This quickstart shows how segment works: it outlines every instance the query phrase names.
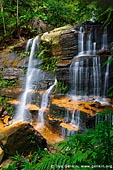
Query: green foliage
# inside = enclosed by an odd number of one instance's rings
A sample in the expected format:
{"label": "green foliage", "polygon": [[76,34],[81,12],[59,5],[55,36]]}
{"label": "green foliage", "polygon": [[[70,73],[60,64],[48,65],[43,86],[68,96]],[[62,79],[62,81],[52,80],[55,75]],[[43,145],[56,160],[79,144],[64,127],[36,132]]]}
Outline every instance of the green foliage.
{"label": "green foliage", "polygon": [[58,69],[57,68],[58,57],[52,55],[51,46],[52,45],[48,43],[48,44],[44,42],[42,45],[41,43],[40,52],[38,55],[38,59],[39,57],[42,61],[41,69],[46,71],[50,71],[54,72]]}
{"label": "green foliage", "polygon": [[25,57],[30,55],[30,52],[26,51],[23,52],[19,55],[21,55],[21,59],[23,59]]}
{"label": "green foliage", "polygon": [[109,63],[113,62],[113,58],[109,59],[108,59],[103,63],[103,67],[107,65]]}
{"label": "green foliage", "polygon": [[109,98],[113,98],[113,86],[111,86],[108,90],[108,96]]}
{"label": "green foliage", "polygon": [[13,87],[17,86],[17,79],[10,79],[12,80],[8,79],[3,79],[3,77],[4,76],[0,75],[0,88]]}
{"label": "green foliage", "polygon": [[22,156],[16,152],[16,155],[12,157],[12,161],[13,161],[10,165],[6,166],[4,166],[3,165],[2,170],[18,170],[16,169],[20,170],[18,169],[23,170],[30,170],[34,169],[35,165],[38,163],[41,158],[46,156],[48,153],[48,151],[46,150],[41,150],[39,147],[36,152],[32,153],[31,153],[27,156],[26,157]]}
{"label": "green foliage", "polygon": [[[113,97],[113,86],[111,86],[108,90],[108,97],[111,98]],[[107,60],[103,63],[103,67],[107,66],[106,65],[111,63],[112,61],[113,63],[113,58]]]}
{"label": "green foliage", "polygon": [[[18,169],[20,168],[20,169],[24,170],[27,168],[31,170],[40,170],[61,169],[84,169],[84,167],[90,169],[96,168],[97,169],[101,168],[102,169],[112,169],[113,155],[113,125],[111,121],[111,116],[113,116],[113,108],[108,108],[110,109],[104,110],[101,114],[97,115],[100,116],[100,122],[95,128],[95,129],[88,130],[86,134],[77,134],[59,143],[53,145],[56,149],[57,147],[57,152],[51,153],[47,151],[43,151],[39,150],[35,153],[27,156],[28,157],[23,157],[17,154],[13,159],[15,160],[17,170]],[[9,170],[11,169],[7,169],[11,166],[10,164],[8,168],[5,169]]]}
{"label": "green foliage", "polygon": [[8,104],[7,103],[8,100],[10,100],[10,98],[2,96],[0,96],[0,106],[1,104],[3,108],[8,111],[8,114],[9,112],[12,116],[14,113],[14,107]]}
{"label": "green foliage", "polygon": [[58,93],[62,93],[66,94],[67,93],[69,89],[67,85],[64,84],[66,83],[58,81],[55,87],[55,91]]}
{"label": "green foliage", "polygon": [[2,170],[16,170],[16,163],[14,162],[10,164],[10,165],[2,167]]}
{"label": "green foliage", "polygon": [[[87,21],[91,19],[95,21],[100,21],[105,24],[103,25],[108,25],[111,21],[112,23],[113,9],[113,1],[109,2],[109,0],[107,2],[102,0],[92,0],[94,1],[86,0],[61,0],[63,1],[55,0],[50,0],[46,1],[46,0],[41,1],[43,0],[36,1],[38,0],[32,0],[26,1],[20,0],[17,4],[17,0],[11,1],[1,0],[0,3],[1,12],[0,15],[0,30],[1,30],[0,34],[1,40],[5,41],[6,40],[7,42],[7,37],[13,38],[22,36],[26,36],[23,33],[21,36],[21,32],[25,33],[26,31],[32,35],[36,35],[39,33],[37,29],[33,27],[33,21],[35,18],[43,20],[49,27],[57,27],[69,24],[73,24]],[[30,36],[29,34],[28,37]]]}

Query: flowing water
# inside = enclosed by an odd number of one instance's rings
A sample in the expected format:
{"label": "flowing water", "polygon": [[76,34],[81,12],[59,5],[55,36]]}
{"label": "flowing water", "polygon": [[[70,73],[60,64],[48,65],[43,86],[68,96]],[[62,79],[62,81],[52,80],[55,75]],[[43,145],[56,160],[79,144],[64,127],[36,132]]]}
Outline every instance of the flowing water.
{"label": "flowing water", "polygon": [[101,79],[101,70],[100,57],[97,57],[87,58],[86,57],[82,60],[78,61],[74,63],[72,63],[71,68],[72,84],[72,89],[71,94],[77,96],[90,96],[88,95],[98,96],[100,95]]}
{"label": "flowing water", "polygon": [[93,55],[96,55],[96,42],[93,42]]}
{"label": "flowing water", "polygon": [[[95,41],[93,43],[93,36],[91,32],[89,33],[85,33],[85,30],[84,32],[83,27],[80,27],[80,30],[78,36],[78,55],[76,56],[75,57],[70,67],[70,74],[72,82],[71,83],[71,87],[70,94],[76,98],[78,98],[81,96],[102,96],[106,97],[107,95],[108,82],[109,78],[109,74],[110,62],[107,63],[105,73],[102,72],[102,68],[101,57],[96,55],[97,50],[96,52],[97,45]],[[102,36],[102,40],[101,45],[102,43],[102,49],[108,49],[107,34],[107,28],[104,28],[104,30]],[[102,82],[101,84],[102,77],[103,75],[104,77],[104,86]],[[111,59],[111,55],[108,59],[109,60]],[[85,46],[86,43],[86,47]],[[103,92],[102,90],[103,88]]]}
{"label": "flowing water", "polygon": [[71,124],[76,126],[80,126],[80,121],[81,123],[80,116],[80,110],[76,110],[78,111],[74,111],[72,115]]}
{"label": "flowing water", "polygon": [[26,46],[26,50],[28,50],[30,47],[31,45],[31,50],[29,59],[27,72],[26,77],[25,89],[23,93],[20,98],[20,104],[17,109],[16,114],[15,114],[13,123],[19,122],[22,121],[30,121],[31,117],[30,111],[27,109],[25,109],[25,107],[27,104],[31,104],[31,97],[30,90],[33,89],[33,82],[34,82],[36,78],[34,78],[40,74],[40,69],[36,69],[35,67],[34,54],[36,49],[38,53],[39,43],[39,36],[37,36],[33,41],[30,39],[27,44]]}
{"label": "flowing water", "polygon": [[88,54],[92,54],[92,36],[90,32],[87,36],[87,42],[86,53]]}
{"label": "flowing water", "polygon": [[[77,130],[78,129],[79,129],[80,125],[81,127],[82,122],[80,118],[80,111],[78,110],[72,112],[74,113],[72,113],[68,110],[66,110],[65,117],[64,118],[64,122],[70,124],[72,128],[73,126],[73,128],[76,127],[77,129],[75,130],[69,130],[67,126],[67,128],[62,128],[62,137],[65,137],[63,138],[70,136],[71,136],[75,133],[76,133]],[[69,116],[72,115],[71,117]]]}
{"label": "flowing water", "polygon": [[107,50],[108,48],[108,40],[107,36],[108,38],[107,33],[107,28],[105,26],[104,31],[102,37],[102,50]]}
{"label": "flowing water", "polygon": [[105,77],[104,82],[104,91],[103,96],[106,97],[108,89],[108,85],[109,73],[110,62],[109,61],[110,61],[112,57],[110,55],[108,59],[108,60],[106,67]]}
{"label": "flowing water", "polygon": [[[104,87],[101,82],[102,76],[102,69],[101,60],[100,56],[96,56],[97,50],[97,44],[95,41],[93,42],[92,32],[85,34],[83,27],[80,27],[80,30],[78,36],[78,56],[76,56],[76,60],[73,60],[73,61],[70,67],[71,83],[71,88],[70,95],[82,100],[84,96],[88,98],[90,96],[102,96],[106,97],[107,93],[108,85],[109,73],[110,63],[108,62],[106,66],[105,74],[104,79]],[[30,93],[31,89],[33,89],[35,77],[40,77],[41,71],[40,69],[36,69],[35,66],[36,64],[34,58],[35,51],[39,52],[38,51],[39,45],[39,36],[38,36],[34,39],[30,39],[27,44],[26,47],[26,51],[27,51],[31,50],[29,60],[27,72],[26,76],[26,80],[25,89],[20,99],[20,103],[21,103],[17,109],[17,111],[14,118],[14,124],[15,122],[26,121],[30,121],[31,119],[31,115],[29,109],[25,109],[25,108],[27,104],[31,104],[32,100],[32,97]],[[53,89],[57,82],[56,78],[54,84],[47,89],[42,96],[41,106],[39,111],[38,112],[38,126],[44,126],[45,122],[44,121],[44,112],[45,112],[48,105],[49,99],[49,95],[52,93]],[[69,123],[70,124],[74,127],[75,126],[80,127],[81,125],[80,112],[79,110],[75,111],[72,113],[72,117],[70,117],[70,113],[67,109],[64,119],[64,121]],[[107,30],[105,27],[102,37],[102,44],[101,49],[104,50],[108,49],[107,38]],[[62,128],[62,136],[64,137],[73,135],[75,132],[75,130],[69,130],[65,128]],[[100,120],[96,118],[96,119],[97,124]],[[103,86],[104,88],[103,93],[101,90]],[[108,58],[111,59],[111,57]]]}
{"label": "flowing water", "polygon": [[79,55],[80,55],[84,53],[84,34],[83,27],[80,27],[80,30],[78,36],[78,51]]}
{"label": "flowing water", "polygon": [[38,122],[41,123],[39,124],[43,126],[44,124],[44,113],[48,105],[49,94],[50,95],[52,93],[53,89],[57,82],[56,78],[54,84],[49,87],[42,96],[41,108],[40,109],[38,113]]}

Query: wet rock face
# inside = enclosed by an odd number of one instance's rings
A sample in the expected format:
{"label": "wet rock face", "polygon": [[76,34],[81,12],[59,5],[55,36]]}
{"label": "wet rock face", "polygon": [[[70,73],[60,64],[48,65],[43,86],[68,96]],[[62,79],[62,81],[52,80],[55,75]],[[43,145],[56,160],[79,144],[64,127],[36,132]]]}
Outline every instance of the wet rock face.
{"label": "wet rock face", "polygon": [[[15,155],[16,153],[16,151],[21,154],[27,155],[31,152],[35,152],[39,146],[41,149],[45,149],[43,148],[47,147],[46,139],[43,138],[40,133],[35,130],[30,124],[24,123],[22,124],[18,125],[20,126],[15,127],[15,131],[14,129],[13,133],[11,132],[10,133],[6,139],[6,142],[2,145],[2,149],[3,149],[5,154],[8,155]],[[12,128],[13,127],[8,127],[11,128],[11,129],[8,130],[11,131]]]}
{"label": "wet rock face", "polygon": [[78,45],[77,46],[78,42],[78,34],[75,30],[71,29],[66,31],[65,31],[61,34],[60,41],[62,48],[62,59],[66,60],[74,58],[72,57],[76,55],[77,55],[77,51]]}

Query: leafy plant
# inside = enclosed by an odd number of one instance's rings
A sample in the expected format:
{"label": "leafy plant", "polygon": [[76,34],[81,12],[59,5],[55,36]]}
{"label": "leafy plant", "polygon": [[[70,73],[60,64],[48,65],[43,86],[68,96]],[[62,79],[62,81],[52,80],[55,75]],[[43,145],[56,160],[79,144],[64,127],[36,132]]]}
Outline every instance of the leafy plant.
{"label": "leafy plant", "polygon": [[16,170],[16,163],[14,162],[12,163],[8,164],[10,165],[4,166],[3,165],[2,170]]}
{"label": "leafy plant", "polygon": [[55,91],[58,93],[64,93],[64,94],[68,92],[69,89],[67,85],[64,84],[66,83],[58,81],[56,85]]}
{"label": "leafy plant", "polygon": [[95,128],[96,129],[92,129],[85,134],[77,134],[73,136],[68,139],[54,145],[58,148],[58,153],[49,154],[48,156],[42,158],[39,163],[35,166],[34,170],[38,169],[42,170],[43,169],[49,169],[54,168],[52,169],[57,169],[58,167],[64,169],[68,168],[70,164],[72,168],[77,168],[81,169],[85,167],[86,164],[89,170],[90,169],[91,169],[97,165],[97,170],[100,166],[100,168],[106,168],[107,166],[112,169],[113,155],[113,125],[112,125],[110,116],[112,116],[113,115],[113,111],[111,108],[107,110],[104,110],[99,116],[101,117],[100,122]]}
{"label": "leafy plant", "polygon": [[25,51],[21,53],[21,59],[25,58],[25,57],[30,55],[30,52],[26,51]]}
{"label": "leafy plant", "polygon": [[11,87],[15,87],[17,84],[17,79],[7,80],[9,79],[3,79],[3,77],[4,76],[0,75],[0,88]]}
{"label": "leafy plant", "polygon": [[34,169],[35,165],[39,162],[40,159],[48,154],[48,151],[46,150],[42,150],[39,148],[37,148],[37,151],[33,153],[31,153],[27,156],[25,157],[19,154],[18,153],[18,152],[15,153],[17,154],[12,157],[12,162],[11,164],[7,166],[3,166],[2,169],[3,170],[18,170],[16,169],[20,170],[18,169],[23,170],[30,170]]}
{"label": "leafy plant", "polygon": [[14,107],[8,104],[7,105],[7,101],[11,99],[11,98],[6,97],[2,96],[0,96],[0,103],[4,109],[8,111],[8,114],[9,112],[12,116],[14,113]]}
{"label": "leafy plant", "polygon": [[40,52],[38,56],[38,59],[39,57],[42,61],[41,69],[47,71],[49,71],[56,72],[57,68],[58,57],[52,55],[51,48],[51,44],[48,43],[47,45],[45,42],[41,45],[40,50]]}
{"label": "leafy plant", "polygon": [[18,155],[18,154],[12,158],[16,161],[12,163],[14,164],[9,165],[6,169],[9,170],[11,169],[7,169],[16,165],[16,169],[29,170],[27,169],[33,170],[37,170],[62,169],[82,169],[86,168],[90,169],[95,168],[99,168],[104,169],[102,168],[108,169],[112,169],[113,155],[113,125],[111,121],[111,117],[113,116],[113,108],[108,108],[110,109],[105,110],[97,116],[100,116],[99,120],[100,120],[99,124],[93,129],[87,130],[87,133],[83,134],[77,134],[61,142],[54,144],[53,148],[54,147],[57,148],[57,152],[51,153],[47,151],[43,151],[39,149],[38,151],[25,157]]}

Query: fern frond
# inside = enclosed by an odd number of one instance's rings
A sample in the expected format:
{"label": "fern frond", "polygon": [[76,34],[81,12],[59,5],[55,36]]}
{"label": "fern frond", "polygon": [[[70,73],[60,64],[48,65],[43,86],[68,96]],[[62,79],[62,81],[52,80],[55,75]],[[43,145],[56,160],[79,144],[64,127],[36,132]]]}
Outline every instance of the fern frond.
{"label": "fern frond", "polygon": [[38,162],[34,169],[34,170],[38,170],[36,169],[41,170],[50,170],[53,165],[54,169],[56,168],[54,167],[63,166],[64,167],[67,163],[67,161],[71,158],[69,156],[58,153],[52,153],[51,155],[50,153],[48,157],[45,157],[39,161],[41,162],[39,164]]}

